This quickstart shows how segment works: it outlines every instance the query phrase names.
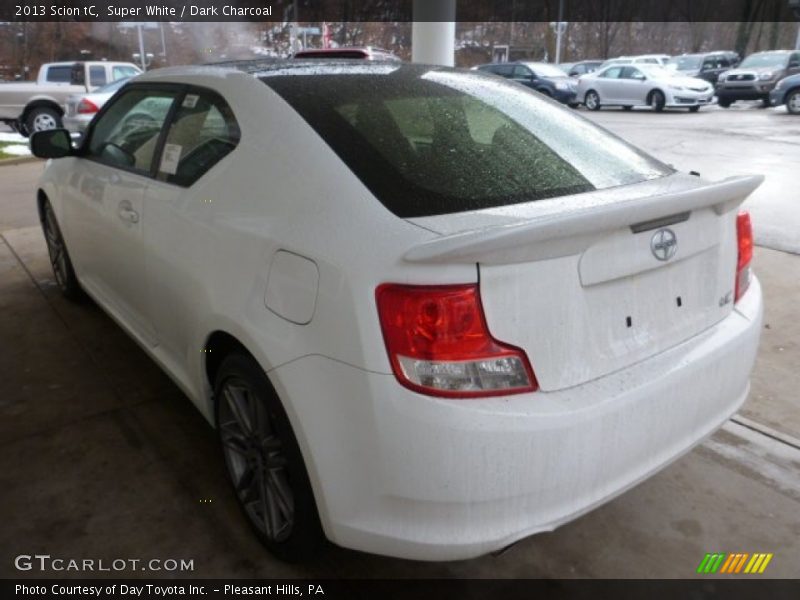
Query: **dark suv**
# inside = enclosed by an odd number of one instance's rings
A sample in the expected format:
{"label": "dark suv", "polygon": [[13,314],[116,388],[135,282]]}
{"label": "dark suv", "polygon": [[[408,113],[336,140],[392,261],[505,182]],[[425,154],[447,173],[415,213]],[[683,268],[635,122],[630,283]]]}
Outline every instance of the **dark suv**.
{"label": "dark suv", "polygon": [[779,80],[790,75],[800,73],[800,51],[779,50],[754,53],[749,56],[740,64],[738,68],[729,70],[720,77],[717,83],[716,90],[719,105],[725,109],[738,100],[761,100],[764,107],[768,107],[770,103],[769,95]]}
{"label": "dark suv", "polygon": [[666,67],[674,69],[681,75],[700,78],[715,84],[721,74],[736,66],[738,62],[738,54],[727,52],[714,52],[710,53],[685,54],[673,57],[667,62]]}
{"label": "dark suv", "polygon": [[489,72],[520,83],[572,107],[577,107],[576,94],[577,83],[556,66],[548,63],[534,62],[520,62],[511,63],[496,63],[481,65],[476,68],[481,71]]}

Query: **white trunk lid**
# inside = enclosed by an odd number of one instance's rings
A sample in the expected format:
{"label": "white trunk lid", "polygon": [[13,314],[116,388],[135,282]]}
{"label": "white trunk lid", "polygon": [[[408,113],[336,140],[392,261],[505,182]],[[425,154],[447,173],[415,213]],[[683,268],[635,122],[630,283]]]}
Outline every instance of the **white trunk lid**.
{"label": "white trunk lid", "polygon": [[[735,209],[760,182],[761,178],[741,178],[708,185],[698,179],[678,175],[654,182],[573,197],[578,208],[570,207],[565,198],[504,208],[502,216],[487,210],[460,217],[462,226],[468,222],[468,231],[446,231],[449,235],[408,251],[405,259],[416,262],[474,262],[478,264],[482,302],[490,330],[496,338],[526,350],[542,391],[569,388],[631,365],[703,332],[731,312],[737,254]],[[447,215],[414,220],[417,224],[436,231],[453,226]],[[655,256],[668,251],[674,238],[674,255],[663,261]]]}

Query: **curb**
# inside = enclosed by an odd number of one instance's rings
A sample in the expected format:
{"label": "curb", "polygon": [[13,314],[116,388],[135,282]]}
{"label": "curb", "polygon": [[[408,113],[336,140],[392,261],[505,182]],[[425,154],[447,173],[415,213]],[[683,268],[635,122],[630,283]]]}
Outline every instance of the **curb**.
{"label": "curb", "polygon": [[12,166],[20,164],[24,164],[30,162],[38,161],[43,160],[33,156],[22,156],[20,157],[16,157],[5,159],[0,159],[0,167],[5,166]]}

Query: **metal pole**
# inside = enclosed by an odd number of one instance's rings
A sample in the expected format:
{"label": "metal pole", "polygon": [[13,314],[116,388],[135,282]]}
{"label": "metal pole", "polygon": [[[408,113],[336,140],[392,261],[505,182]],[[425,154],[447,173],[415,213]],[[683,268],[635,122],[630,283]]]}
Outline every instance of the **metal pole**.
{"label": "metal pole", "polygon": [[167,61],[167,57],[165,41],[165,35],[162,21],[159,24],[161,40],[162,48],[162,59],[165,65]]}
{"label": "metal pole", "polygon": [[146,71],[146,59],[144,49],[144,45],[142,27],[142,23],[137,23],[138,38],[141,66],[143,71]]}
{"label": "metal pole", "polygon": [[800,50],[800,25],[798,25],[798,30],[795,44],[795,48],[796,50]]}
{"label": "metal pole", "polygon": [[563,28],[562,24],[563,18],[563,0],[559,0],[558,23],[557,21],[556,30],[557,37],[556,44],[556,52],[555,63],[560,65],[561,49],[561,45]]}
{"label": "metal pole", "polygon": [[412,61],[416,63],[427,63],[448,66],[454,66],[456,0],[413,0],[412,43]]}

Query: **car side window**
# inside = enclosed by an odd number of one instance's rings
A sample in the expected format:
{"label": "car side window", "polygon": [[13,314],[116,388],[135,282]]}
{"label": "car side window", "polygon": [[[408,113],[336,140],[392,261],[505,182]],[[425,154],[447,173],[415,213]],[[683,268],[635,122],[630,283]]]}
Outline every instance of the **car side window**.
{"label": "car side window", "polygon": [[184,97],[169,126],[157,173],[157,179],[186,187],[191,185],[233,150],[237,145],[241,136],[240,128],[231,108],[218,94],[206,91],[190,91]]}
{"label": "car side window", "polygon": [[71,65],[54,66],[48,67],[46,79],[48,82],[61,83],[70,83],[71,79],[72,67]]}
{"label": "car side window", "polygon": [[638,69],[634,67],[625,67],[622,72],[620,78],[626,79],[641,80],[645,79],[644,74]]}
{"label": "car side window", "polygon": [[90,66],[90,85],[93,87],[97,87],[105,85],[107,82],[106,70],[105,66],[101,65]]}
{"label": "car side window", "polygon": [[611,67],[602,73],[599,77],[605,78],[609,78],[613,79],[615,78],[619,78],[623,70],[623,67]]}
{"label": "car side window", "polygon": [[518,65],[513,68],[513,79],[529,80],[534,73],[528,68],[523,66]]}
{"label": "car side window", "polygon": [[153,158],[159,137],[167,115],[178,93],[171,91],[135,88],[122,93],[102,115],[94,126],[88,144],[87,155],[103,163],[146,174],[150,173]]}
{"label": "car side window", "polygon": [[494,73],[503,77],[508,78],[512,77],[514,66],[512,65],[501,65],[494,68]]}
{"label": "car side window", "polygon": [[129,66],[113,66],[112,69],[112,81],[115,81],[119,79],[131,77],[136,75],[140,72]]}

